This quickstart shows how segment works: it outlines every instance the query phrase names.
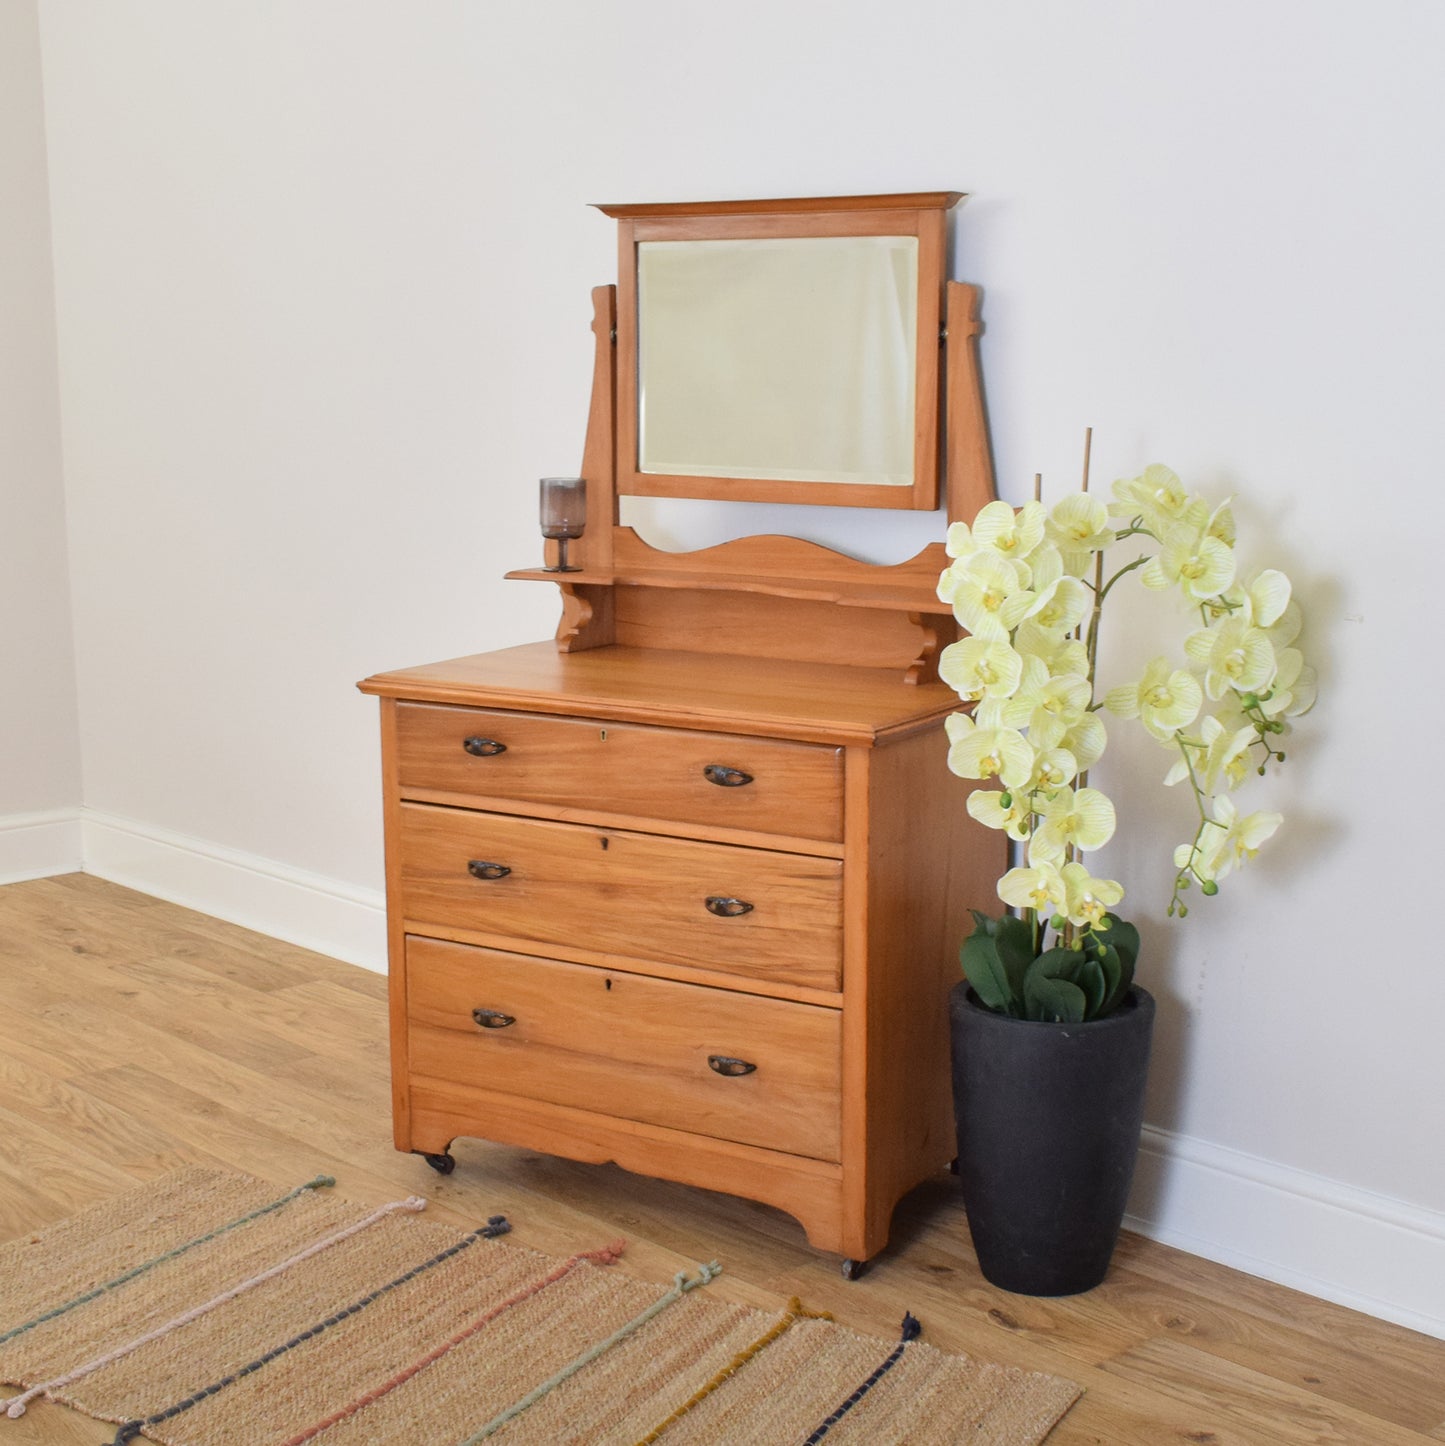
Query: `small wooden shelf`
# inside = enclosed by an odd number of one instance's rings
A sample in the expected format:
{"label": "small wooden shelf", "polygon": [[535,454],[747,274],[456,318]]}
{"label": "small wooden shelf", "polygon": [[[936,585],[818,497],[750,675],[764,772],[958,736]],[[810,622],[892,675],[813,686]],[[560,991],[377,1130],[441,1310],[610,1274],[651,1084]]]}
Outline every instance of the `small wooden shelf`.
{"label": "small wooden shelf", "polygon": [[781,577],[765,574],[622,571],[604,572],[593,570],[562,572],[536,568],[509,571],[505,576],[512,580],[546,581],[561,585],[622,586],[731,593],[745,593],[830,603],[842,606],[912,614],[920,613],[950,616],[950,604],[920,593],[916,587],[900,584]]}
{"label": "small wooden shelf", "polygon": [[535,568],[510,571],[507,578],[557,583],[565,604],[558,645],[569,651],[626,642],[644,646],[829,661],[841,665],[899,667],[911,683],[934,680],[939,650],[958,634],[950,606],[937,597],[937,581],[948,560],[942,543],[930,544],[910,560],[892,565],[866,563],[816,543],[783,536],[745,537],[689,553],[672,553],[649,546],[631,528],[615,526],[606,531],[605,548],[580,550],[584,565],[569,573]]}

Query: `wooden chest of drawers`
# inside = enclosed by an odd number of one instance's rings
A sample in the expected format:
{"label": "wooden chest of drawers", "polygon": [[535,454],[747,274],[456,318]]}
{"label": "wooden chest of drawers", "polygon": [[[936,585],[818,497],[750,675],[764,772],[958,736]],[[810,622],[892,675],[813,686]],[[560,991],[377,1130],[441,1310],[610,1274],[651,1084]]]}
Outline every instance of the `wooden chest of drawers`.
{"label": "wooden chest of drawers", "polygon": [[795,1215],[815,1246],[861,1262],[881,1250],[898,1197],[952,1158],[946,1005],[970,906],[985,906],[1002,865],[998,836],[977,829],[965,813],[966,786],[947,773],[942,719],[958,702],[944,685],[907,686],[889,671],[614,647],[564,654],[547,643],[376,676],[361,686],[382,699],[396,1144],[448,1169],[450,1141],[468,1135],[626,1168],[766,1201]]}

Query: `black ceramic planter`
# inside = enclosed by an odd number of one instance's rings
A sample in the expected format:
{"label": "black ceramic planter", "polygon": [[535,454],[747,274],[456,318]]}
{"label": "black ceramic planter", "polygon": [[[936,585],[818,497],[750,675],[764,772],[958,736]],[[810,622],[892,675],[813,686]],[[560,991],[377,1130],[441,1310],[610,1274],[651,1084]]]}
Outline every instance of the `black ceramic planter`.
{"label": "black ceramic planter", "polygon": [[1039,1296],[1069,1295],[1094,1288],[1106,1274],[1123,1217],[1138,1150],[1155,1006],[1152,996],[1136,985],[1122,1006],[1105,1019],[1074,1025],[1014,1020],[983,1008],[962,981],[951,994],[953,1076],[959,1172],[969,1226],[983,1275],[1008,1291]]}

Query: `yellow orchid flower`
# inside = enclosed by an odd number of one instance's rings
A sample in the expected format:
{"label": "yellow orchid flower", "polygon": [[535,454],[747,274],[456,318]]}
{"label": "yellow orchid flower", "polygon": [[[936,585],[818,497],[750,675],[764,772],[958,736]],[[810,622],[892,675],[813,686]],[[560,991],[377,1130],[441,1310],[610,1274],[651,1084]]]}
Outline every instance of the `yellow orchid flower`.
{"label": "yellow orchid flower", "polygon": [[1026,618],[1049,632],[1069,633],[1078,625],[1089,607],[1089,596],[1083,583],[1073,576],[1061,576],[1040,590],[1035,580],[1036,599]]}
{"label": "yellow orchid flower", "polygon": [[1215,538],[1231,548],[1235,545],[1237,538],[1235,522],[1230,501],[1219,504],[1209,516],[1204,528],[1206,535]]}
{"label": "yellow orchid flower", "polygon": [[1022,842],[1030,836],[1032,825],[1032,810],[1027,789],[1016,789],[1008,794],[1010,802],[1007,807],[1003,804],[1004,792],[994,789],[975,789],[969,794],[966,804],[967,810],[972,817],[988,828],[1005,831],[1011,838]]}
{"label": "yellow orchid flower", "polygon": [[1041,661],[1051,675],[1073,674],[1087,676],[1089,669],[1087,650],[1083,642],[1051,627],[1045,627],[1036,614],[1025,619],[1016,630],[1013,640],[1015,649],[1027,658],[1034,657]]}
{"label": "yellow orchid flower", "polygon": [[1034,603],[1034,595],[1027,587],[1023,565],[1006,559],[996,552],[981,550],[954,562],[941,576],[938,589],[940,599],[951,604],[956,619],[972,636],[1004,641]]}
{"label": "yellow orchid flower", "polygon": [[1079,771],[1089,770],[1102,756],[1107,746],[1107,733],[1102,717],[1097,713],[1085,713],[1066,733],[1060,744],[1075,756]]}
{"label": "yellow orchid flower", "polygon": [[1075,790],[1066,787],[1060,789],[1038,809],[1042,822],[1032,837],[1029,854],[1030,864],[1042,861],[1061,861],[1070,847],[1088,851],[1100,848],[1112,838],[1116,825],[1114,804],[1102,791],[1092,788]]}
{"label": "yellow orchid flower", "polygon": [[947,762],[951,771],[963,778],[983,780],[997,777],[1010,789],[1023,786],[1032,774],[1034,750],[1016,729],[979,727],[966,714],[954,713],[944,721],[950,744]]}
{"label": "yellow orchid flower", "polygon": [[1104,707],[1122,718],[1139,718],[1151,733],[1162,741],[1171,741],[1175,732],[1191,724],[1202,706],[1203,694],[1198,679],[1186,670],[1171,670],[1168,660],[1161,656],[1154,659],[1147,665],[1143,678],[1136,684],[1119,685],[1105,694]]}
{"label": "yellow orchid flower", "polygon": [[1043,510],[1041,504],[1030,502],[1019,510],[1001,499],[985,505],[975,517],[972,525],[961,521],[952,523],[946,532],[945,551],[951,559],[965,559],[985,549],[992,549],[1013,560],[1022,560],[1043,537]]}
{"label": "yellow orchid flower", "polygon": [[1076,493],[1065,497],[1048,513],[1047,535],[1060,551],[1065,571],[1075,577],[1085,576],[1092,565],[1093,556],[1115,542],[1115,533],[1108,526],[1109,509],[1102,500],[1086,493]]}
{"label": "yellow orchid flower", "polygon": [[1288,577],[1277,569],[1268,569],[1261,572],[1240,590],[1244,604],[1243,615],[1251,625],[1262,628],[1269,628],[1279,622],[1291,600],[1292,586]]}
{"label": "yellow orchid flower", "polygon": [[1204,688],[1211,699],[1221,698],[1230,690],[1242,693],[1262,693],[1268,689],[1276,674],[1277,662],[1274,647],[1263,629],[1250,626],[1242,617],[1232,616],[1190,634],[1185,641],[1185,651],[1191,661],[1204,669]]}
{"label": "yellow orchid flower", "polygon": [[[1222,781],[1226,788],[1237,788],[1249,771],[1248,751],[1258,736],[1255,728],[1249,723],[1229,731],[1216,716],[1207,716],[1201,722],[1200,731],[1203,748],[1194,751],[1192,760],[1195,779],[1200,789],[1208,795],[1216,792]],[[1170,768],[1163,781],[1167,785],[1174,785],[1190,776],[1190,763],[1182,758]]]}
{"label": "yellow orchid flower", "polygon": [[1264,628],[1273,646],[1279,649],[1292,645],[1297,638],[1302,628],[1302,612],[1297,601],[1291,597],[1277,620]]}
{"label": "yellow orchid flower", "polygon": [[1111,516],[1128,520],[1139,517],[1147,529],[1157,537],[1171,525],[1185,519],[1195,500],[1186,491],[1179,477],[1169,468],[1160,464],[1150,464],[1138,478],[1117,480],[1111,489],[1115,500],[1108,509]]}
{"label": "yellow orchid flower", "polygon": [[1177,585],[1193,601],[1203,601],[1217,597],[1234,581],[1236,561],[1233,549],[1219,538],[1185,524],[1169,527],[1161,541],[1161,550],[1141,570],[1140,579],[1144,586],[1156,590],[1165,590]]}
{"label": "yellow orchid flower", "polygon": [[1055,748],[1040,753],[1036,756],[1033,774],[1029,782],[1029,791],[1037,791],[1047,795],[1072,782],[1079,772],[1078,762],[1074,754],[1066,748]]}
{"label": "yellow orchid flower", "polygon": [[[1259,811],[1240,818],[1231,799],[1220,796],[1213,801],[1213,819],[1205,823],[1197,849],[1197,870],[1203,877],[1217,881],[1256,856],[1259,847],[1276,832],[1283,820],[1279,813]],[[1188,846],[1182,846],[1187,856]]]}
{"label": "yellow orchid flower", "polygon": [[1059,677],[1040,676],[1040,669],[1031,669],[1026,665],[1023,679],[1018,689],[1003,707],[1003,721],[1009,726],[1028,729],[1030,743],[1037,751],[1060,748],[1066,735],[1084,716],[1092,696],[1087,677],[1066,675]]}
{"label": "yellow orchid flower", "polygon": [[1268,692],[1260,697],[1260,708],[1267,718],[1277,718],[1301,716],[1312,708],[1316,700],[1317,684],[1315,670],[1304,663],[1302,654],[1296,649],[1286,648],[1276,653],[1277,669]]}
{"label": "yellow orchid flower", "polygon": [[986,697],[1007,698],[1017,690],[1023,672],[1024,660],[1007,641],[968,637],[945,647],[939,658],[939,676],[966,701],[976,701]]}
{"label": "yellow orchid flower", "polygon": [[1013,868],[1003,875],[997,886],[997,894],[1006,903],[1015,908],[1031,909],[1041,914],[1049,915],[1063,911],[1067,905],[1067,888],[1061,872],[1052,862],[1043,862],[1034,866]]}
{"label": "yellow orchid flower", "polygon": [[1120,902],[1124,895],[1123,887],[1116,881],[1091,876],[1085,866],[1076,861],[1064,864],[1060,872],[1065,891],[1064,911],[1071,923],[1077,926],[1099,927],[1108,911]]}
{"label": "yellow orchid flower", "polygon": [[[1019,676],[1012,690],[1006,694],[1000,690],[987,693],[978,704],[974,712],[975,721],[981,726],[990,728],[1009,727],[1022,728],[1028,719],[1029,707],[1020,707],[1015,700],[1021,694],[1031,697],[1047,682],[1049,674],[1045,664],[1037,657],[1015,651],[1021,660]],[[1035,747],[1039,746],[1035,741],[1031,741]]]}
{"label": "yellow orchid flower", "polygon": [[1045,511],[1041,503],[1031,500],[1017,510],[1006,501],[994,501],[985,505],[975,517],[969,539],[974,549],[990,548],[1011,561],[1026,561],[1044,538]]}

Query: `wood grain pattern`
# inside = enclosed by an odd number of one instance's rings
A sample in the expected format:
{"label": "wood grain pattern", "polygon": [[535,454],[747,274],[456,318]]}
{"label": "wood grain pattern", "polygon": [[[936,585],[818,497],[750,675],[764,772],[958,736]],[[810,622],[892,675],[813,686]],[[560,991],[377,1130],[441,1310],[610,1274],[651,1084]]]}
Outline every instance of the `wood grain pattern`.
{"label": "wood grain pattern", "polygon": [[[743,980],[754,977],[815,989],[838,989],[841,976],[840,862],[831,859],[404,802],[401,809],[401,879],[397,907],[416,932],[445,934],[451,927],[470,927],[542,945],[578,943],[605,954],[712,969]],[[709,910],[709,900],[735,900],[749,911],[726,917]],[[479,879],[469,869],[474,862],[510,870],[503,878]]]}
{"label": "wood grain pattern", "polygon": [[628,647],[668,650],[693,649],[723,661],[738,657],[768,658],[802,662],[826,661],[850,669],[884,669],[905,682],[921,653],[931,649],[935,621],[957,632],[951,620],[899,609],[848,609],[830,600],[800,597],[775,589],[712,590],[708,588],[672,586],[661,589],[620,584],[615,589],[617,642]]}
{"label": "wood grain pattern", "polygon": [[774,1206],[793,1217],[814,1249],[842,1255],[846,1243],[841,1212],[841,1168],[836,1164],[581,1109],[531,1101],[473,1085],[419,1079],[414,1088],[413,1123],[421,1149],[437,1151],[468,1133],[479,1118],[496,1119],[493,1142],[544,1150],[563,1159],[599,1164],[616,1164],[628,1172],[706,1189],[724,1183],[746,1181],[747,1200]]}
{"label": "wood grain pattern", "polygon": [[825,663],[742,656],[715,657],[700,652],[613,647],[562,655],[547,641],[382,673],[359,683],[361,691],[383,697],[562,713],[605,720],[619,718],[673,727],[844,745],[856,742],[870,746],[899,732],[915,732],[958,708],[958,696],[948,685],[936,682],[901,688],[899,674],[887,669],[852,668],[841,680],[836,667]]}
{"label": "wood grain pattern", "polygon": [[[925,732],[869,757],[866,809],[860,809],[872,831],[861,964],[866,966],[866,985],[855,971],[847,973],[848,1005],[861,1018],[868,1060],[866,1097],[859,1103],[872,1153],[865,1228],[870,1239],[886,1241],[894,1206],[903,1194],[947,1164],[956,1154],[951,1097],[937,1082],[950,1080],[948,994],[958,975],[958,945],[970,928],[968,909],[985,904],[1008,863],[1004,836],[979,826],[965,811],[970,784],[939,768],[939,737]],[[897,799],[909,800],[906,809],[891,805]]]}
{"label": "wood grain pattern", "polygon": [[[938,577],[948,562],[942,543],[929,544],[912,558],[895,564],[867,563],[822,546],[788,536],[756,535],[681,554],[652,548],[630,528],[617,527],[612,540],[615,561],[610,569],[589,569],[561,583],[565,614],[559,638],[590,628],[591,606],[605,597],[611,608],[606,638],[628,647],[691,650],[711,655],[776,658],[857,668],[905,670],[905,682],[937,682],[935,654],[959,635],[951,606],[937,598]],[[991,485],[991,472],[978,470],[976,442],[953,488],[962,500]],[[509,571],[511,579],[558,582],[558,576],[537,568]]]}
{"label": "wood grain pattern", "polygon": [[[971,522],[979,510],[996,496],[995,477],[979,361],[981,289],[976,286],[952,280],[945,285],[947,330],[945,426],[947,515],[949,522]],[[949,559],[938,558],[940,572]]]}
{"label": "wood grain pattern", "polygon": [[[605,803],[611,813],[640,819],[676,821],[693,827],[738,829],[829,841],[842,839],[839,750],[770,740],[494,710],[477,710],[404,702],[398,706],[399,786],[408,799],[445,792],[476,807],[529,812],[538,803],[561,809]],[[707,770],[720,768],[747,775],[743,783],[711,782]],[[482,746],[504,750],[477,756],[464,746],[481,735]]]}
{"label": "wood grain pattern", "polygon": [[[411,1009],[410,1065],[418,1078],[465,1083],[484,1082],[490,1090],[822,1160],[839,1159],[840,1011],[670,981],[414,937],[408,944]],[[730,1078],[711,1069],[709,1056],[745,1059],[752,1072]],[[495,1028],[478,1027],[471,1011],[479,1006],[513,1021]]]}
{"label": "wood grain pattern", "polygon": [[[394,734],[384,786],[401,800],[388,814],[393,996],[406,999],[405,1043],[393,1042],[399,1148],[441,1153],[454,1133],[558,1149],[587,1160],[610,1159],[795,1208],[814,1242],[859,1262],[884,1249],[897,1200],[953,1154],[947,1063],[947,980],[967,906],[983,906],[1004,863],[1001,838],[974,825],[946,768],[938,689],[860,669],[812,666],[787,683],[819,704],[818,723],[830,715],[830,749],[810,743],[811,727],[749,739],[740,720],[752,717],[768,661],[617,647],[565,658],[566,671],[599,681],[614,699],[606,721],[575,715],[577,697],[559,692],[546,709],[484,706],[514,700],[539,659],[512,649],[497,659],[500,697],[459,672],[473,707],[459,708],[410,687],[414,672],[366,684],[388,700]],[[791,1031],[801,1047],[810,1005],[824,1004],[843,1045],[827,1054],[827,1108],[800,1086],[795,1126],[780,1093],[766,1133],[757,1118],[721,1122],[715,1136],[677,1114],[702,1098],[680,1093],[673,1113],[641,1115],[623,1077],[671,1056],[678,1079],[690,1012],[656,1010],[653,1036],[635,1037],[602,1068],[586,1047],[586,1012],[576,1009],[539,1053],[511,1060],[505,1079],[491,1076],[484,1056],[417,1015],[422,947],[397,941],[396,931],[495,950],[516,961],[517,989],[540,1001],[548,978],[579,980],[612,969],[656,979],[660,997],[682,998],[678,982],[769,998],[719,1000],[717,1008],[784,1020],[790,995],[799,1015]],[[698,784],[702,758],[721,759],[720,747],[744,770],[777,768],[780,807],[756,820],[835,836],[798,852],[706,838],[730,805]],[[713,731],[660,728],[646,703],[669,696],[690,723],[732,699],[731,729]],[[836,1159],[842,1170],[817,1199],[806,1171],[789,1183],[786,1156]],[[582,820],[587,808],[648,810],[654,794],[663,804],[631,830]],[[709,1177],[702,1165],[726,1141],[773,1149]],[[517,801],[468,795],[470,779],[503,777],[515,767]],[[664,1152],[638,1153],[637,1122],[682,1129]],[[589,1080],[570,1093],[537,1062],[545,1055]],[[720,661],[711,697],[672,692]],[[579,1117],[559,1136],[558,1110],[589,1110],[593,1138]],[[417,1104],[423,1080],[441,1097],[434,1117]],[[785,802],[790,793],[813,803],[829,828]],[[537,984],[522,991],[526,957],[539,961]],[[805,1066],[824,1057],[815,1043],[798,1051]],[[853,678],[872,712],[856,712]],[[763,539],[789,553],[802,543]]]}
{"label": "wood grain pattern", "polygon": [[[285,1189],[329,1166],[350,1198],[375,1204],[417,1191],[430,1197],[429,1213],[469,1228],[498,1210],[511,1216],[517,1243],[563,1256],[623,1233],[630,1241],[619,1269],[654,1280],[717,1256],[726,1268],[710,1291],[774,1310],[791,1294],[878,1338],[893,1338],[903,1309],[913,1310],[933,1346],[1076,1379],[1087,1392],[1050,1437],[1049,1446],[1269,1446],[1303,1440],[1362,1446],[1445,1441],[1445,1344],[1126,1233],[1107,1281],[1086,1296],[1039,1302],[997,1291],[979,1276],[954,1181],[942,1174],[928,1179],[898,1207],[890,1247],[860,1282],[844,1282],[789,1213],[725,1195],[503,1144],[461,1141],[457,1173],[445,1180],[392,1147],[388,1119],[385,981],[378,976],[80,874],[0,887],[0,1001],[7,1022],[0,1057],[51,1077],[22,1086],[26,1109],[47,1116],[42,1165],[20,1144],[0,1164],[0,1234],[35,1230],[77,1207],[47,1195],[38,1178],[63,1158],[75,1200],[104,1198],[117,1180],[138,1184],[174,1162],[219,1163],[256,1174]],[[38,1402],[22,1420],[4,1422],[5,1441],[21,1446],[92,1446],[107,1432],[62,1407]],[[358,998],[372,1019],[347,1048],[343,1031],[311,1050],[279,1032],[344,994]],[[169,1010],[164,962],[174,957],[215,975],[220,987]]]}

